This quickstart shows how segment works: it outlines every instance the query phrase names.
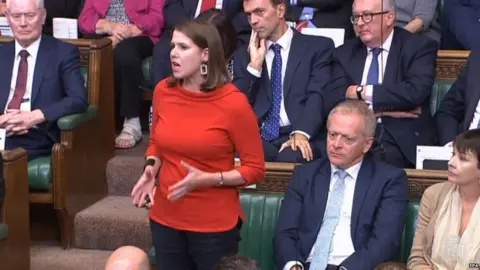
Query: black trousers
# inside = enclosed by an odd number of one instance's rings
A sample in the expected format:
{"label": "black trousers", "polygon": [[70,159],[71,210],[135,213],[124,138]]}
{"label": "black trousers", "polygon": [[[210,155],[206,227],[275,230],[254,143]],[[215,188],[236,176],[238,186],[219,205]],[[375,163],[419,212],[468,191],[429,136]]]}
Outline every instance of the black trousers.
{"label": "black trousers", "polygon": [[400,148],[395,141],[392,135],[384,128],[383,124],[379,123],[378,122],[375,134],[375,139],[370,152],[374,159],[380,160],[399,168],[413,168],[416,166],[410,162],[404,155]]}
{"label": "black trousers", "polygon": [[156,269],[162,270],[166,269],[185,270],[212,270],[222,257],[238,253],[238,247],[240,240],[240,236],[241,220],[235,227],[228,231],[215,233],[202,233],[177,230],[157,223],[150,220],[153,244],[155,249],[156,265]]}
{"label": "black trousers", "polygon": [[166,78],[172,74],[170,57],[171,45],[170,46],[171,40],[171,33],[167,32],[162,35],[159,42],[154,46],[153,53],[153,60],[151,72],[151,76],[153,85],[159,84],[157,83]]}

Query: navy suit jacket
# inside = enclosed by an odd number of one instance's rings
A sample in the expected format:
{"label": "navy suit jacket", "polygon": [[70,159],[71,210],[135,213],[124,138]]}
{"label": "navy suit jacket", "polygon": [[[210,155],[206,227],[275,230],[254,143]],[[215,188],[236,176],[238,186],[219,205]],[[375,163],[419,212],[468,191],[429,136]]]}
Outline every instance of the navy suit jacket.
{"label": "navy suit jacket", "polygon": [[[60,138],[60,132],[56,123],[59,118],[67,115],[84,112],[88,106],[88,94],[82,77],[80,71],[80,58],[79,51],[74,45],[68,44],[47,35],[43,35],[41,39],[33,75],[33,81],[31,97],[31,110],[41,109],[47,121],[30,130],[26,135],[18,135],[7,138],[6,145],[25,148],[30,158],[41,148],[43,150],[50,150],[54,143],[58,142]],[[13,41],[0,46],[0,69],[0,112],[4,113],[10,90],[12,73],[15,55],[15,43]]]}
{"label": "navy suit jacket", "polygon": [[[176,25],[190,19],[193,19],[198,5],[198,1],[192,0],[167,0],[165,4],[163,13],[164,13],[166,24],[166,29],[170,30]],[[247,17],[243,10],[243,0],[224,0],[222,10],[230,16],[239,37],[244,44],[248,44],[250,36],[251,30]]]}
{"label": "navy suit jacket", "polygon": [[[332,72],[332,56],[334,48],[333,40],[327,38],[304,35],[294,30],[294,35],[291,43],[283,85],[285,108],[293,129],[303,131],[310,135],[313,140],[322,128],[327,116],[322,114],[322,107],[323,101],[322,90],[328,85]],[[247,95],[259,120],[259,125],[265,120],[272,105],[272,93],[271,84],[266,65],[264,62],[261,79],[248,72],[247,67],[250,61],[249,54],[246,47],[240,49],[234,57],[234,84]]]}
{"label": "navy suit jacket", "polygon": [[471,50],[480,46],[480,35],[471,33],[480,33],[480,1],[474,0],[445,0],[442,11],[442,49],[459,50],[465,49],[466,50]]}
{"label": "navy suit jacket", "polygon": [[453,141],[458,134],[468,130],[473,119],[476,108],[480,98],[480,50],[478,49],[472,51],[470,55],[465,68],[445,96],[442,101],[435,115],[435,119],[439,144],[443,146],[447,143]]}
{"label": "navy suit jacket", "polygon": [[[405,171],[382,162],[375,161],[367,156],[363,161],[356,180],[351,218],[351,237],[355,252],[340,264],[348,269],[363,270],[371,270],[383,262],[395,259],[400,247],[402,235],[407,216],[408,202],[408,181]],[[274,243],[276,265],[277,269],[282,269],[288,261],[299,261],[305,264],[315,242],[321,227],[328,197],[331,174],[331,166],[329,160],[324,158],[296,167],[285,194],[275,232]]]}
{"label": "navy suit jacket", "polygon": [[[437,43],[429,38],[413,34],[400,28],[395,28],[392,42],[386,65],[383,83],[373,87],[373,111],[408,111],[420,106],[423,112],[417,119],[407,118],[382,117],[382,122],[386,130],[390,133],[405,156],[412,164],[416,164],[416,145],[434,145],[434,126],[430,108],[430,97],[436,74]],[[343,91],[336,91],[337,88],[329,90],[329,95],[334,95],[338,97],[327,99],[337,101],[324,108],[330,109],[338,102],[345,100],[345,91],[349,85],[356,85],[361,84],[364,67],[367,55],[367,49],[360,39],[356,38],[337,48],[334,57],[334,79],[336,83],[344,84]]]}

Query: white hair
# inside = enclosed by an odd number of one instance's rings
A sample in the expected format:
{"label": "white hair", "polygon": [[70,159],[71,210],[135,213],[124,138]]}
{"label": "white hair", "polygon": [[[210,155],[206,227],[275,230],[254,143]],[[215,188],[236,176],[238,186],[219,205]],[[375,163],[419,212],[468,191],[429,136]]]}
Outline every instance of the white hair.
{"label": "white hair", "polygon": [[[35,0],[36,4],[36,7],[40,9],[44,9],[44,0]],[[7,0],[6,2],[6,6],[8,10],[9,9],[11,4],[9,4],[13,1],[17,1],[15,0]],[[29,0],[31,1],[33,0]]]}

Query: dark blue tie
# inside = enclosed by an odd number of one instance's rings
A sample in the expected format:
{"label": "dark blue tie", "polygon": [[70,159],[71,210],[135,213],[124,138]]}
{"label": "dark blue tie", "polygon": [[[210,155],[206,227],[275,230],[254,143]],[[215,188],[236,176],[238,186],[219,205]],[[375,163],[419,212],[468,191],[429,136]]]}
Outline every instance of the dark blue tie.
{"label": "dark blue tie", "polygon": [[270,82],[271,80],[272,98],[272,106],[267,116],[263,126],[261,134],[263,139],[267,141],[273,140],[279,137],[280,121],[280,110],[282,98],[282,67],[281,46],[277,44],[273,44],[269,47],[274,51],[274,56],[271,71]]}
{"label": "dark blue tie", "polygon": [[378,85],[379,83],[378,79],[379,77],[379,68],[378,57],[380,53],[382,50],[382,48],[374,48],[371,50],[372,54],[372,61],[368,72],[366,85]]}

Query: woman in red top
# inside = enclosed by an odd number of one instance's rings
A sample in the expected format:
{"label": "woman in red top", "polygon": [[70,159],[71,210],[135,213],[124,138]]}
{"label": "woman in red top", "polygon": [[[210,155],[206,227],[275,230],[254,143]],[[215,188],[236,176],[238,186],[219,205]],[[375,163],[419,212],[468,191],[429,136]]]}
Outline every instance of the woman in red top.
{"label": "woman in red top", "polygon": [[[263,150],[257,120],[245,96],[230,82],[220,36],[216,28],[207,22],[190,21],[176,27],[173,31],[171,57],[173,76],[162,81],[156,86],[153,98],[153,118],[149,144],[146,155],[146,164],[144,172],[132,191],[133,203],[141,208],[145,203],[148,195],[153,203],[150,212],[151,228],[158,269],[192,270],[211,270],[222,257],[237,252],[240,239],[240,227],[244,214],[241,207],[237,188],[257,183],[264,178],[264,165]],[[240,154],[241,166],[235,169],[234,162],[234,153]],[[155,191],[155,179],[158,172],[159,183]]]}

